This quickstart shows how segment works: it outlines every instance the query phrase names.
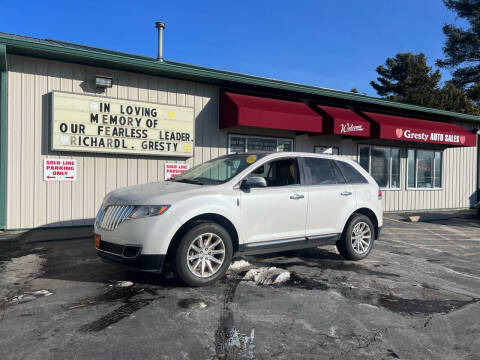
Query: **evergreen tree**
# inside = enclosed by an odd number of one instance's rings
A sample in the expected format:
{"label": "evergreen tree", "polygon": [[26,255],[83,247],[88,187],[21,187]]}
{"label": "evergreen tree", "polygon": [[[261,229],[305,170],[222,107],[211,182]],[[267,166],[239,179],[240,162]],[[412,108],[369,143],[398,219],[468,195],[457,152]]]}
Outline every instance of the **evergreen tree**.
{"label": "evergreen tree", "polygon": [[393,58],[387,58],[385,65],[378,66],[376,70],[379,75],[376,82],[371,80],[370,84],[377,92],[381,96],[387,99],[411,104],[442,109],[457,112],[467,113],[476,115],[480,114],[479,109],[475,106],[462,89],[458,89],[453,82],[448,82],[442,87],[440,87],[441,76],[440,72],[427,65],[427,60],[424,54],[400,53]]}
{"label": "evergreen tree", "polygon": [[376,90],[379,95],[388,99],[403,102],[425,106],[431,106],[435,103],[441,77],[439,70],[432,71],[432,67],[427,65],[426,56],[422,53],[418,54],[406,53],[399,53],[393,58],[387,58],[385,65],[381,65],[376,68],[378,75],[377,82],[371,80],[370,85]]}
{"label": "evergreen tree", "polygon": [[452,82],[459,88],[465,90],[468,96],[477,103],[480,103],[480,0],[443,0],[446,6],[457,14],[459,18],[465,19],[469,25],[466,29],[450,24],[443,25],[443,31],[447,38],[443,50],[445,55],[445,59],[436,61],[438,66],[455,69],[452,74]]}

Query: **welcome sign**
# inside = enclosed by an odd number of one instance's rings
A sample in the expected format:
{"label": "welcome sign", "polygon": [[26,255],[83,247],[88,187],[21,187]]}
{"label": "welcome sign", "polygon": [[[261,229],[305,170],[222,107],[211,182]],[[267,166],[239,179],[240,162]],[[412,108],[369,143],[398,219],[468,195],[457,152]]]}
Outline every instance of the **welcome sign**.
{"label": "welcome sign", "polygon": [[108,153],[133,154],[156,156],[162,155],[180,157],[189,157],[193,156],[194,136],[194,112],[192,108],[111,98],[60,92],[54,91],[52,95],[51,150],[64,151]]}

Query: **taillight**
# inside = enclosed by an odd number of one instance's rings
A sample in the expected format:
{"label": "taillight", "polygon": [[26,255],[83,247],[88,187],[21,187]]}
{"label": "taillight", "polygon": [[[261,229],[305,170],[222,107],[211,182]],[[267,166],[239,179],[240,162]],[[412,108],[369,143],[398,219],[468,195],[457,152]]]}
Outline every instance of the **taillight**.
{"label": "taillight", "polygon": [[382,190],[380,189],[378,189],[378,199],[381,200],[382,198]]}

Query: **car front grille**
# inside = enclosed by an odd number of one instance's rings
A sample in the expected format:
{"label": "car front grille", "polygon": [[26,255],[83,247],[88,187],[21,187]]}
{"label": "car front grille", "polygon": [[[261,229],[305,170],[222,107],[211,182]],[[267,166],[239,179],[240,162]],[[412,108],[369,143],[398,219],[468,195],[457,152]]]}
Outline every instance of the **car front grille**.
{"label": "car front grille", "polygon": [[113,230],[117,227],[128,218],[135,208],[135,206],[125,205],[111,205],[104,207],[102,206],[99,211],[96,218],[95,225],[100,228],[104,230]]}

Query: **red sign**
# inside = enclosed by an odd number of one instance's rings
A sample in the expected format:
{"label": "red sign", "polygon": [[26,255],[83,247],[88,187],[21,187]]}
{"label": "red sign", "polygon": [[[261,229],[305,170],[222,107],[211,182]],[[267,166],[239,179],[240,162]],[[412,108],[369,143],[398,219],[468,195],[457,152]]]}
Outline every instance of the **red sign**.
{"label": "red sign", "polygon": [[446,145],[463,146],[476,146],[476,135],[461,127],[451,123],[447,123],[402,117],[390,115],[365,112],[365,114],[373,120],[374,136],[385,139],[389,139],[405,141],[442,144]]}
{"label": "red sign", "polygon": [[350,109],[332,107],[328,106],[318,105],[325,115],[324,118],[325,125],[324,126],[325,132],[330,133],[347,136],[351,136],[370,137],[370,123],[355,112]]}
{"label": "red sign", "polygon": [[453,134],[437,132],[427,132],[415,130],[396,128],[395,133],[397,138],[401,140],[408,141],[414,141],[435,143],[435,142],[444,144],[443,143],[455,145],[465,145],[466,140],[466,136],[464,135]]}
{"label": "red sign", "polygon": [[164,181],[165,180],[169,180],[189,169],[189,165],[187,164],[169,163],[165,163]]}
{"label": "red sign", "polygon": [[44,159],[44,181],[72,181],[76,180],[76,175],[77,161],[73,159]]}

